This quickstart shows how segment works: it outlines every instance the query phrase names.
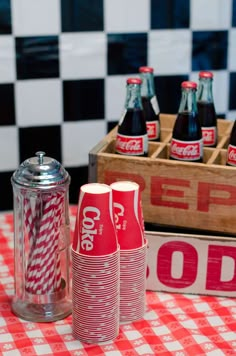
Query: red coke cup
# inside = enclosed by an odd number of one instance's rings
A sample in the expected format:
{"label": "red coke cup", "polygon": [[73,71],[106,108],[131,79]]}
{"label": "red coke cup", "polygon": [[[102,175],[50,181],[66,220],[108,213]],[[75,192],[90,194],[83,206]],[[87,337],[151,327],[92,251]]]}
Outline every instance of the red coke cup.
{"label": "red coke cup", "polygon": [[114,220],[112,201],[112,191],[109,185],[97,183],[89,183],[81,186],[80,191],[74,238],[73,245],[73,249],[79,253],[86,255],[97,256],[110,254],[117,251],[117,238]]}
{"label": "red coke cup", "polygon": [[125,250],[128,249],[134,249],[140,247],[144,244],[144,226],[142,210],[140,189],[138,184],[134,182],[130,181],[118,181],[111,184],[113,200],[113,206],[115,217],[115,222],[117,234],[118,241],[121,249]]}

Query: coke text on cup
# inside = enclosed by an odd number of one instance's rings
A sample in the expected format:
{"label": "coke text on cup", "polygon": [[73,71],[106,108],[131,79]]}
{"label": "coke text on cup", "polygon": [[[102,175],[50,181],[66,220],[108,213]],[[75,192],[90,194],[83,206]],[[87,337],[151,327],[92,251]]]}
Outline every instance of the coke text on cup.
{"label": "coke text on cup", "polygon": [[112,253],[117,250],[117,238],[115,229],[112,202],[112,193],[111,189],[108,185],[95,183],[84,184],[80,189],[80,191],[75,231],[78,234],[74,236],[73,248],[82,254],[91,255],[104,255]]}

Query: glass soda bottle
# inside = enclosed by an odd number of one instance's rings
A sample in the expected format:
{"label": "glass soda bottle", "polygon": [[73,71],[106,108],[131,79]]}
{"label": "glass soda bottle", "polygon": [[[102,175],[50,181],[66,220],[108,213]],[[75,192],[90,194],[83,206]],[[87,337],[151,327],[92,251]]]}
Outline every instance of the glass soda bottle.
{"label": "glass soda bottle", "polygon": [[128,78],[126,82],[127,84],[126,93],[125,110],[118,124],[117,135],[116,137],[115,148],[116,153],[124,155],[141,156],[148,156],[148,138],[144,113],[141,98],[141,88],[142,80],[139,78]]}
{"label": "glass soda bottle", "polygon": [[189,81],[184,81],[181,85],[182,92],[180,104],[179,109],[176,120],[174,125],[170,147],[170,159],[192,162],[202,162],[203,156],[203,144],[201,126],[198,117],[197,105],[196,100],[196,95],[197,83]]}
{"label": "glass soda bottle", "polygon": [[235,166],[236,166],[236,121],[234,121],[233,127],[231,131],[229,142],[229,144],[227,148],[227,154],[226,161],[226,165]]}
{"label": "glass soda bottle", "polygon": [[154,81],[153,71],[153,67],[143,66],[139,68],[140,76],[142,80],[141,91],[142,103],[147,127],[148,139],[152,141],[160,141],[160,111],[156,95]]}
{"label": "glass soda bottle", "polygon": [[212,87],[213,77],[213,73],[206,71],[200,71],[199,76],[198,97],[197,100],[198,114],[200,122],[202,128],[203,144],[205,146],[211,147],[215,147],[217,142],[217,118],[213,98]]}

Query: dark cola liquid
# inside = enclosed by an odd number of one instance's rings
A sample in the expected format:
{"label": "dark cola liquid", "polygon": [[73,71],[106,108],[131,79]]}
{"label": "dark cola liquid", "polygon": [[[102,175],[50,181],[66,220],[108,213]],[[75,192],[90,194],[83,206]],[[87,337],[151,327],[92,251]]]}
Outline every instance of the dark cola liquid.
{"label": "dark cola liquid", "polygon": [[[150,98],[144,97],[142,97],[142,101],[143,109],[145,116],[145,120],[150,122],[153,121],[158,121],[160,124],[160,121],[159,114],[156,114],[151,103]],[[155,139],[150,139],[153,141],[160,141],[160,132],[158,132],[158,137]]]}
{"label": "dark cola liquid", "polygon": [[118,132],[123,135],[132,136],[146,135],[146,124],[144,116],[143,111],[139,109],[138,110],[132,109],[127,109],[125,116],[122,122],[118,127]]}
{"label": "dark cola liquid", "polygon": [[[143,110],[139,109],[127,109],[127,110],[121,124],[118,125],[118,133],[122,135],[129,136],[142,136],[147,134],[146,123],[144,115]],[[148,150],[147,150],[142,156],[147,156],[148,154]]]}
{"label": "dark cola liquid", "polygon": [[217,124],[217,119],[215,111],[214,105],[215,104],[202,101],[198,101],[197,105],[198,109],[198,114],[201,126],[205,127],[209,127],[216,126]]}
{"label": "dark cola liquid", "polygon": [[[202,135],[201,126],[198,118],[198,114],[193,112],[189,113],[189,112],[178,113],[175,123],[172,136],[177,140],[184,141],[189,141],[187,142],[196,141],[202,139]],[[202,162],[202,157],[198,160],[194,160],[193,162]],[[170,157],[170,159],[174,159],[176,158]]]}

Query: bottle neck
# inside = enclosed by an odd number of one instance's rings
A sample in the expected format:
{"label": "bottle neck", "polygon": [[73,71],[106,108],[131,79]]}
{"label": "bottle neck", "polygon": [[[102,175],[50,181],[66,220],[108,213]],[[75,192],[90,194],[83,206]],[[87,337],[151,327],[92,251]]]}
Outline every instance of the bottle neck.
{"label": "bottle neck", "polygon": [[147,73],[140,73],[140,76],[142,80],[141,91],[141,96],[144,97],[151,98],[155,95],[155,91],[154,80],[153,73],[149,73],[149,72]]}
{"label": "bottle neck", "polygon": [[194,89],[182,89],[182,94],[179,108],[178,112],[180,113],[185,112],[197,112],[196,94],[196,90]]}
{"label": "bottle neck", "polygon": [[212,79],[210,78],[199,78],[198,95],[198,101],[211,102],[213,102],[212,83]]}
{"label": "bottle neck", "polygon": [[126,109],[138,109],[142,110],[143,109],[142,105],[141,96],[141,89],[139,84],[128,84],[127,87],[126,99],[125,106]]}

